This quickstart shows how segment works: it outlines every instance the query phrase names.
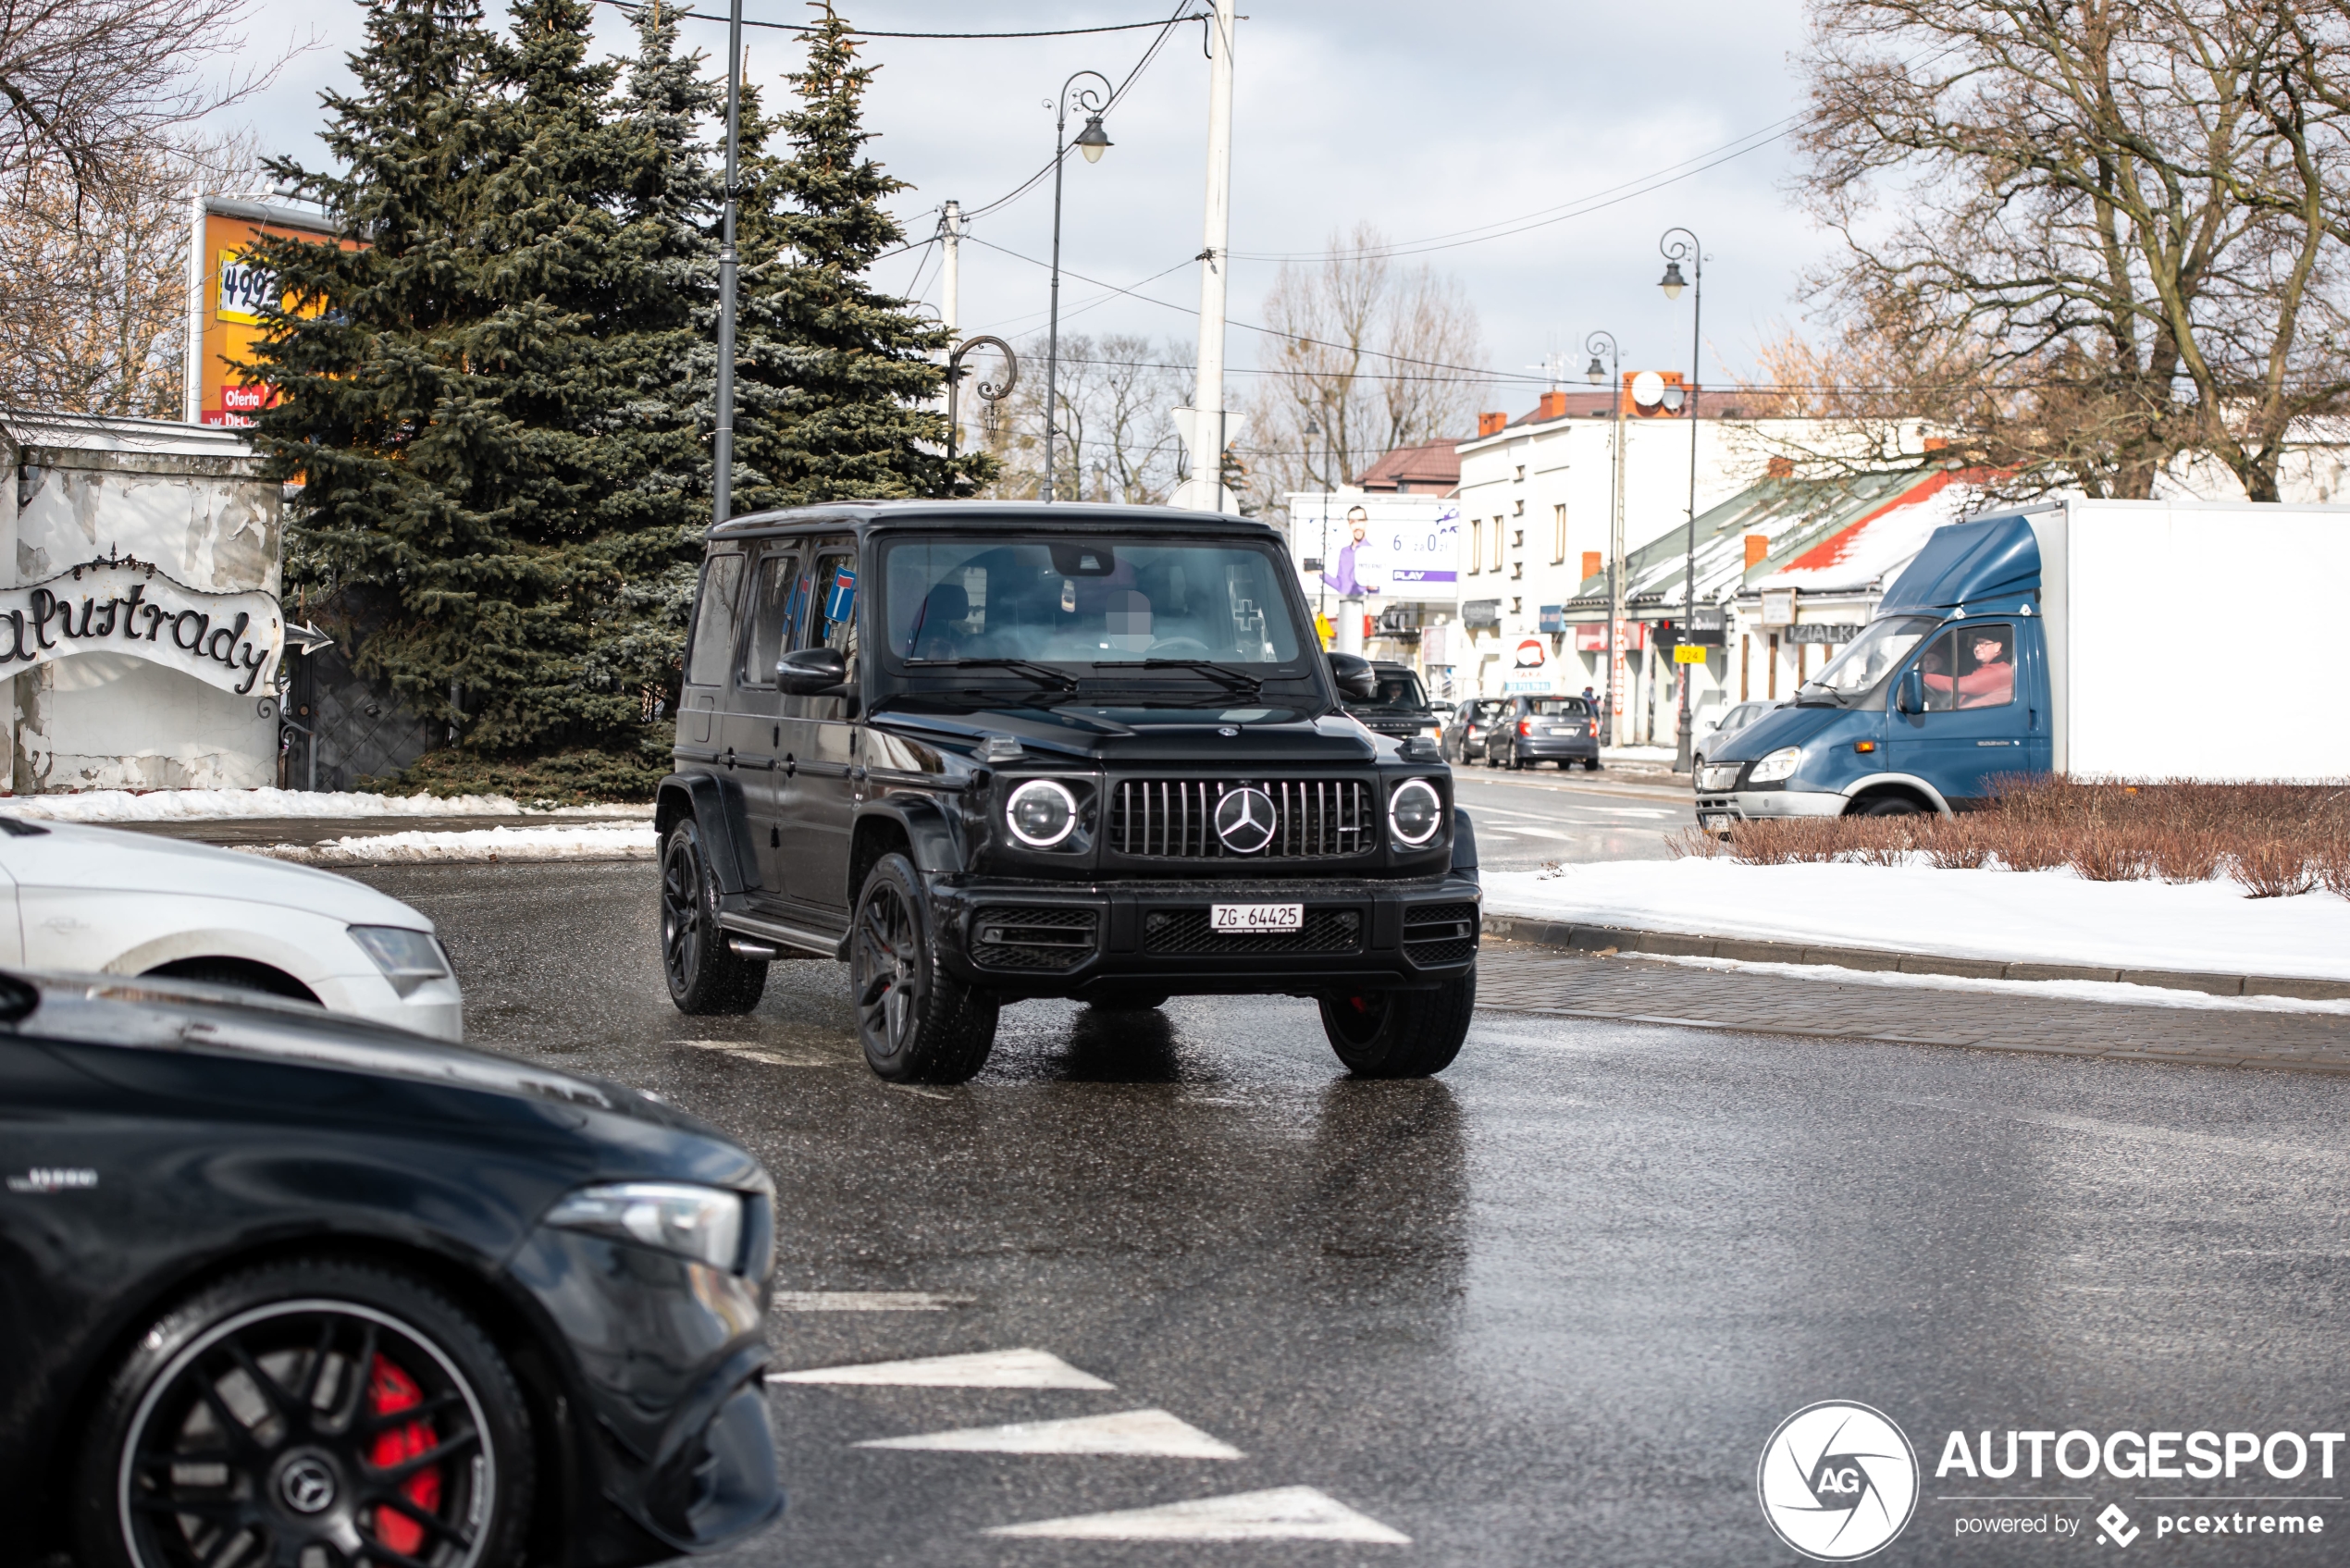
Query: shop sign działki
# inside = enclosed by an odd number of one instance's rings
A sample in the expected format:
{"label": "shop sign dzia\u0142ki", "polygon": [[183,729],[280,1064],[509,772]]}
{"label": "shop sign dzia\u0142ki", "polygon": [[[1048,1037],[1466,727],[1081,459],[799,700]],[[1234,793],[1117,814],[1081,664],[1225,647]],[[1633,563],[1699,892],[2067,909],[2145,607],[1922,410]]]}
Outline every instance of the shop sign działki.
{"label": "shop sign dzia\u0142ki", "polygon": [[127,653],[181,671],[220,689],[242,695],[271,691],[284,640],[281,607],[273,595],[256,590],[219,594],[189,588],[148,562],[112,557],[93,561],[31,586],[0,590],[0,677],[13,675],[78,653],[105,651]]}

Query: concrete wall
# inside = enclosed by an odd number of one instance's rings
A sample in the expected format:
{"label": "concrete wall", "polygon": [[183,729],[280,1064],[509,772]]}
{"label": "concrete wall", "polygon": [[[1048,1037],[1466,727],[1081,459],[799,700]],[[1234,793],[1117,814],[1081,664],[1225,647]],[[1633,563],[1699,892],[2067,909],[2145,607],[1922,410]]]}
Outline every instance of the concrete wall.
{"label": "concrete wall", "polygon": [[[28,586],[111,552],[150,562],[189,587],[206,591],[281,590],[280,486],[258,477],[259,465],[241,438],[227,431],[141,420],[70,420],[17,414],[5,416],[15,484],[0,486],[0,558],[10,586]],[[20,794],[94,789],[245,788],[277,784],[277,705],[273,692],[238,696],[214,688],[177,669],[118,652],[93,651],[59,661],[11,679],[12,789]]]}

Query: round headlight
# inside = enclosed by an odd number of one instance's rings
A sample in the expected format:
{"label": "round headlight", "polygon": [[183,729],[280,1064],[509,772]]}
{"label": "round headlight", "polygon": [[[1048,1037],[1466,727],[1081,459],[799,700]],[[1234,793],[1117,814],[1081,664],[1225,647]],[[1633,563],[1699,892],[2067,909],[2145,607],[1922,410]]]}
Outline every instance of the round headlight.
{"label": "round headlight", "polygon": [[1011,833],[1023,846],[1040,849],[1052,847],[1066,839],[1076,826],[1076,803],[1070,792],[1057,781],[1032,778],[1013,790],[1006,806],[1006,822]]}
{"label": "round headlight", "polygon": [[1442,803],[1438,790],[1425,779],[1412,779],[1398,786],[1390,798],[1389,815],[1391,827],[1397,840],[1408,846],[1418,846],[1433,838],[1441,825]]}

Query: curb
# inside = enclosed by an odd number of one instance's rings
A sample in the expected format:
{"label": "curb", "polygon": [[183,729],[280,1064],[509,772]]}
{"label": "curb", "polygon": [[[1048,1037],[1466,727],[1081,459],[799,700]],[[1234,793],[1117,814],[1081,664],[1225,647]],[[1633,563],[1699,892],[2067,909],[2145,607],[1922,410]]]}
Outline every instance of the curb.
{"label": "curb", "polygon": [[1581,951],[1720,958],[1983,979],[2116,982],[2220,995],[2263,995],[2321,1000],[2350,999],[2350,982],[2179,970],[2121,969],[1963,958],[1882,950],[1577,924],[1529,917],[1489,914],[1481,920],[1484,937]]}

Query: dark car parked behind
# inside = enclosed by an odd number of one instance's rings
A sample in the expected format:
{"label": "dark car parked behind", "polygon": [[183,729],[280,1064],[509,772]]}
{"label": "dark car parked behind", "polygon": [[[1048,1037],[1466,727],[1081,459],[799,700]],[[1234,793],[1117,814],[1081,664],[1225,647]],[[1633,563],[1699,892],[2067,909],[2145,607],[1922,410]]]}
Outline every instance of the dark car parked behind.
{"label": "dark car parked behind", "polygon": [[69,1549],[83,1568],[381,1568],[538,1562],[614,1568],[721,1548],[761,1528],[781,1510],[762,1382],[773,1184],[750,1154],[707,1129],[629,1090],[251,994],[144,980],[0,978],[0,1473],[10,1499],[0,1562],[29,1562]]}
{"label": "dark car parked behind", "polygon": [[1448,761],[1458,764],[1479,759],[1483,757],[1487,731],[1491,722],[1508,705],[1497,698],[1470,698],[1460,701],[1447,722],[1441,741],[1443,755]]}
{"label": "dark car parked behind", "polygon": [[1368,698],[1348,698],[1344,708],[1376,734],[1400,739],[1421,735],[1434,742],[1442,735],[1443,720],[1431,708],[1417,673],[1404,664],[1375,661],[1369,665],[1377,688]]}
{"label": "dark car parked behind", "polygon": [[1601,767],[1597,721],[1589,703],[1578,697],[1520,697],[1511,699],[1488,728],[1484,755],[1488,766],[1519,769],[1552,760],[1563,770],[1578,761],[1589,772]]}

